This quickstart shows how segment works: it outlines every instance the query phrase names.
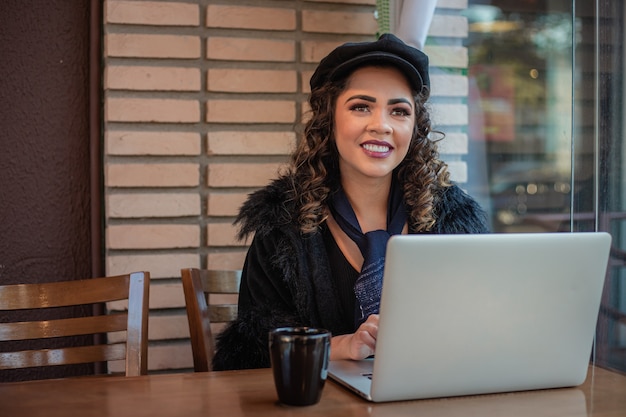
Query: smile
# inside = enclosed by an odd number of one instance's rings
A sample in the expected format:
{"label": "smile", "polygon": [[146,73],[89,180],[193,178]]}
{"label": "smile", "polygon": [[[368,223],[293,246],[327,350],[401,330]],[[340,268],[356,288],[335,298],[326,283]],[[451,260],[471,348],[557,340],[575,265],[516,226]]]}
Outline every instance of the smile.
{"label": "smile", "polygon": [[370,152],[379,153],[384,153],[389,152],[391,148],[389,146],[385,145],[365,144],[361,146],[366,150]]}

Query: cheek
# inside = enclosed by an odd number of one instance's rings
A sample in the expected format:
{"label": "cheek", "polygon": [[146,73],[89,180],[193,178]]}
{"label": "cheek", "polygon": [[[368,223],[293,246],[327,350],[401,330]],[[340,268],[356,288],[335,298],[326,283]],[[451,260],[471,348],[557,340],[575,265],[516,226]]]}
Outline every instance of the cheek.
{"label": "cheek", "polygon": [[355,123],[355,119],[349,120],[346,118],[341,116],[337,116],[335,120],[335,137],[337,142],[346,142],[353,141],[358,138],[360,133],[362,130],[358,123]]}
{"label": "cheek", "polygon": [[404,159],[408,153],[413,133],[413,128],[409,128],[402,131],[397,133],[399,133],[396,138],[396,142],[401,159]]}
{"label": "cheek", "polygon": [[397,138],[403,148],[408,148],[409,145],[413,134],[413,127],[412,125],[410,126],[405,126],[398,130],[397,131]]}

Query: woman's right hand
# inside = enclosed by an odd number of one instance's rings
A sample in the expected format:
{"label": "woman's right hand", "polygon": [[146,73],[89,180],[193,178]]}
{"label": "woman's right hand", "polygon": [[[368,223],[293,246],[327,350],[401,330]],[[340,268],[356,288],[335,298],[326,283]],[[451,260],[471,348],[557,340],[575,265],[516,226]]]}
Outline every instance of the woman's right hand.
{"label": "woman's right hand", "polygon": [[331,341],[331,350],[330,359],[332,360],[343,359],[362,360],[374,354],[375,350],[379,319],[379,314],[372,314],[359,327],[353,334],[341,335],[333,337]]}

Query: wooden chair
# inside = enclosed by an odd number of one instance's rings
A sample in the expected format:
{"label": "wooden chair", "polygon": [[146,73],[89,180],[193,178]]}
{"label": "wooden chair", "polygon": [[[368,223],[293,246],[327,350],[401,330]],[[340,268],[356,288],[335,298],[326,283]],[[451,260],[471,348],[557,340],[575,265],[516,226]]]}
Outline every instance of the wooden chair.
{"label": "wooden chair", "polygon": [[[214,352],[214,340],[211,326],[219,323],[223,325],[237,318],[237,304],[232,295],[238,294],[241,277],[241,270],[214,270],[191,268],[181,269],[181,276],[189,325],[194,367],[195,372],[204,372],[212,370],[211,364]],[[223,297],[220,301],[217,296],[226,294],[232,297]]]}
{"label": "wooden chair", "polygon": [[[124,360],[126,376],[147,375],[148,313],[149,283],[150,277],[149,272],[136,272],[130,274],[81,280],[33,284],[0,285],[0,311],[11,311],[31,309],[52,309],[57,307],[76,306],[123,300],[128,300],[128,312],[91,316],[4,323],[0,323],[0,341],[18,341],[73,336],[96,335],[111,332],[126,331],[126,341],[120,343],[102,344],[9,352],[0,352],[0,369],[11,369]],[[41,315],[45,316],[45,311],[41,311]]]}

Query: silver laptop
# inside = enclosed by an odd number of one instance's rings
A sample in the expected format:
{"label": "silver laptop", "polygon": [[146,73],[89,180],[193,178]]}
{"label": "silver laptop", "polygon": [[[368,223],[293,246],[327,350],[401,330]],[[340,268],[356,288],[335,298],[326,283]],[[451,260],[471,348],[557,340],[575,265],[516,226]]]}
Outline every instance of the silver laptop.
{"label": "silver laptop", "polygon": [[608,260],[611,236],[604,232],[591,233],[539,233],[460,235],[411,235],[393,236],[388,242],[375,358],[358,361],[330,361],[329,376],[367,399],[376,402],[457,396],[577,386],[583,383],[587,374]]}

